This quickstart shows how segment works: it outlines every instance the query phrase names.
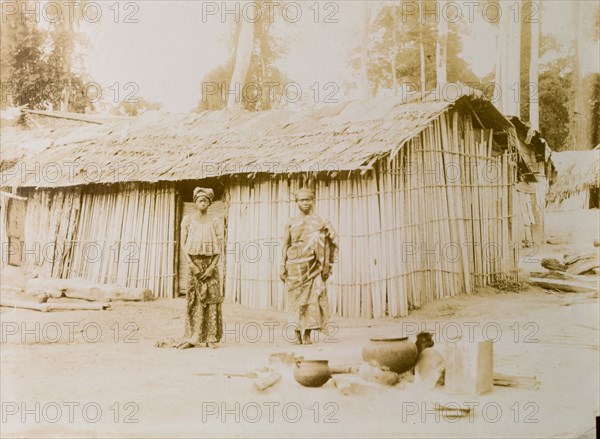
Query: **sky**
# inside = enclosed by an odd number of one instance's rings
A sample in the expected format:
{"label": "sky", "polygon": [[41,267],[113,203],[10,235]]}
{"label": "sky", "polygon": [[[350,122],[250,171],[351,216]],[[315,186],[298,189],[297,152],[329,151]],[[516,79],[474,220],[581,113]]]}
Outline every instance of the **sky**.
{"label": "sky", "polygon": [[[225,62],[229,57],[231,36],[237,20],[252,16],[249,7],[241,3],[236,12],[234,2],[174,1],[139,1],[132,2],[95,2],[86,12],[82,28],[88,36],[91,46],[85,51],[85,70],[104,87],[104,98],[116,103],[129,96],[141,96],[152,101],[162,103],[164,109],[170,112],[189,112],[197,106],[201,95],[201,81],[206,73]],[[285,18],[274,14],[273,30],[287,42],[288,52],[279,62],[280,68],[308,94],[346,96],[343,83],[352,79],[352,73],[347,63],[348,53],[359,44],[364,6],[360,1],[317,2],[292,2],[286,10]],[[493,19],[493,10],[469,16],[469,8],[461,1],[453,3],[467,19],[470,32],[463,39],[463,57],[477,75],[482,76],[494,70],[496,39],[495,29],[490,23]],[[570,1],[542,0],[542,33],[555,35],[563,45],[563,51],[569,50],[574,33]],[[589,44],[585,71],[600,71],[597,46]],[[513,14],[515,1],[503,0],[503,11]],[[269,10],[265,8],[260,11],[268,17]],[[338,88],[333,89],[331,83],[338,84]]]}

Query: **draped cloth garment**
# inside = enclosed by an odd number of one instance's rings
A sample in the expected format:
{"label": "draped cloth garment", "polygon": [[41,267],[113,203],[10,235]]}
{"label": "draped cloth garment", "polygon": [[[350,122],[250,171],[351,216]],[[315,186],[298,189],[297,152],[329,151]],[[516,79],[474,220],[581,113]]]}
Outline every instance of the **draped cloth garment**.
{"label": "draped cloth garment", "polygon": [[337,238],[333,227],[329,221],[317,215],[301,215],[293,218],[289,225],[289,230],[291,241],[286,254],[285,266],[287,273],[287,287],[288,309],[290,313],[290,323],[294,328],[303,331],[307,329],[316,329],[326,332],[326,327],[329,317],[329,308],[326,284],[321,275],[325,265],[331,266],[337,249]]}

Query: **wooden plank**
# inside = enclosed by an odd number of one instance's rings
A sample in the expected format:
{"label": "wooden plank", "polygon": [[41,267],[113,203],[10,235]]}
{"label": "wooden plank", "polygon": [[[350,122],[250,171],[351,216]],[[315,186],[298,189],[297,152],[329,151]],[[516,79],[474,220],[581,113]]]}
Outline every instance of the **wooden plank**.
{"label": "wooden plank", "polygon": [[540,286],[544,288],[563,291],[568,292],[598,292],[599,290],[597,282],[594,284],[579,282],[572,280],[566,280],[534,277],[530,277],[529,280],[530,283]]}
{"label": "wooden plank", "polygon": [[493,385],[495,386],[510,387],[527,389],[534,390],[538,390],[541,384],[539,380],[535,377],[508,375],[495,372],[493,375]]}
{"label": "wooden plank", "polygon": [[72,302],[64,303],[43,303],[14,299],[6,297],[0,297],[0,306],[25,309],[35,310],[44,312],[64,310],[103,310],[109,308],[111,304],[105,303],[76,303]]}

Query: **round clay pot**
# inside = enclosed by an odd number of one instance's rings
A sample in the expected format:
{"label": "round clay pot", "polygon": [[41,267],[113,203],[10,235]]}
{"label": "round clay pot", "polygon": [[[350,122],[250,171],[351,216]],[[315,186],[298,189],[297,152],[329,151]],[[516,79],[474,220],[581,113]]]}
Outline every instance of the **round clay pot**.
{"label": "round clay pot", "polygon": [[306,387],[319,387],[325,384],[331,377],[331,371],[328,364],[328,360],[300,360],[296,362],[296,366],[294,369],[294,377],[297,382]]}
{"label": "round clay pot", "polygon": [[364,346],[362,353],[363,360],[368,363],[374,362],[381,368],[386,368],[399,374],[403,373],[411,369],[414,365],[418,357],[418,353],[416,345],[408,340],[408,337],[400,338],[371,338],[369,343]]}

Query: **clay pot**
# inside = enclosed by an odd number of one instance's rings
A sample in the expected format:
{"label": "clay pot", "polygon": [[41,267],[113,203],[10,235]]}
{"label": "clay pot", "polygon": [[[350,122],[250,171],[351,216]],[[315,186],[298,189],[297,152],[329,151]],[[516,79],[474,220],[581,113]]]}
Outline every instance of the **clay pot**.
{"label": "clay pot", "polygon": [[374,363],[381,368],[390,370],[399,374],[406,372],[414,366],[418,356],[418,351],[416,345],[408,340],[408,337],[400,338],[371,338],[369,343],[364,346],[362,353],[363,360],[368,363],[372,364]]}
{"label": "clay pot", "polygon": [[300,360],[296,362],[296,366],[294,370],[294,379],[300,384],[307,387],[319,387],[325,384],[331,377],[331,371],[328,364],[328,360]]}

